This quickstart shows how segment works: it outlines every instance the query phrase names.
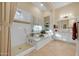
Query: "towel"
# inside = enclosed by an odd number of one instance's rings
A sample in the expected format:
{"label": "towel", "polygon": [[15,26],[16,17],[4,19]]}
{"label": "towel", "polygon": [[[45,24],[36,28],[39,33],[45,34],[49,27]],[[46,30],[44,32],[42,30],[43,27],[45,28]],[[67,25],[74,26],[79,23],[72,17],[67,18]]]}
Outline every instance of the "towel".
{"label": "towel", "polygon": [[73,23],[72,32],[72,38],[73,40],[77,39],[77,26],[76,22]]}

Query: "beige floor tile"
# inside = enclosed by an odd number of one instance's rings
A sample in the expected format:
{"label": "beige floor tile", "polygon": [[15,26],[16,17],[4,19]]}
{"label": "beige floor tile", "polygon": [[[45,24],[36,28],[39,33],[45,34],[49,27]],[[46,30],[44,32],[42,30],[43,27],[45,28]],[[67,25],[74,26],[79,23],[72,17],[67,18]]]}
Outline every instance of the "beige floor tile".
{"label": "beige floor tile", "polygon": [[54,40],[56,41],[52,41],[50,42],[42,48],[37,51],[36,50],[34,51],[27,55],[32,56],[75,56],[76,50],[76,44],[69,43],[61,41],[60,41]]}

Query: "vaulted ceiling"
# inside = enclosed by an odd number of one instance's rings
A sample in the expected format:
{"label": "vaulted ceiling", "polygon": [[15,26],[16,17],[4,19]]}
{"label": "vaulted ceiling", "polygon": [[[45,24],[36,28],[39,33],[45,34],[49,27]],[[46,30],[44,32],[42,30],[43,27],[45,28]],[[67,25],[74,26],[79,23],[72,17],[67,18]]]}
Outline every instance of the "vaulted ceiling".
{"label": "vaulted ceiling", "polygon": [[33,2],[33,4],[41,10],[43,11],[48,10],[52,10],[54,7],[55,9],[63,7],[73,2]]}
{"label": "vaulted ceiling", "polygon": [[[37,7],[38,8],[42,11],[51,10],[54,8],[56,8],[54,9],[60,8],[67,5],[71,3],[72,2],[25,2],[23,3],[19,3],[19,7],[20,7],[24,9],[28,9],[32,7],[33,6]],[[27,5],[27,6],[26,7],[26,5]],[[21,6],[22,6],[23,7],[21,7]]]}
{"label": "vaulted ceiling", "polygon": [[73,2],[52,2],[52,5],[56,8],[60,8],[65,6]]}
{"label": "vaulted ceiling", "polygon": [[55,9],[63,7],[73,2],[25,2],[23,3],[19,3],[18,6],[19,4],[18,8],[20,8],[30,10],[33,8],[31,7],[36,7],[40,9],[41,11],[45,11]]}

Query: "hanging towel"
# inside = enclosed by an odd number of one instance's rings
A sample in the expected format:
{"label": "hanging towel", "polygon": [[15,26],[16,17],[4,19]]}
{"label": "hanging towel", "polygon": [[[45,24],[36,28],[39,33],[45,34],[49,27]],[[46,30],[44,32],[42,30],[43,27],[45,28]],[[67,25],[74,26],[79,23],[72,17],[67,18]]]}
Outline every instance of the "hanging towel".
{"label": "hanging towel", "polygon": [[77,26],[76,22],[73,23],[72,32],[72,38],[73,40],[77,39]]}

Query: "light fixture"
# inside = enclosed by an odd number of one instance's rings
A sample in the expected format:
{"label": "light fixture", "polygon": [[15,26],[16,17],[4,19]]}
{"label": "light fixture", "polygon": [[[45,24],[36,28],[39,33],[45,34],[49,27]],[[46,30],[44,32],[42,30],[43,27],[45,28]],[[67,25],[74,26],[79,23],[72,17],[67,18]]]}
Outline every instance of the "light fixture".
{"label": "light fixture", "polygon": [[43,4],[40,5],[43,6]]}
{"label": "light fixture", "polygon": [[72,13],[69,13],[69,16],[73,16]]}

